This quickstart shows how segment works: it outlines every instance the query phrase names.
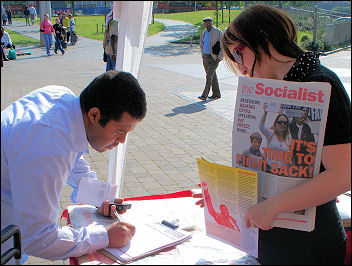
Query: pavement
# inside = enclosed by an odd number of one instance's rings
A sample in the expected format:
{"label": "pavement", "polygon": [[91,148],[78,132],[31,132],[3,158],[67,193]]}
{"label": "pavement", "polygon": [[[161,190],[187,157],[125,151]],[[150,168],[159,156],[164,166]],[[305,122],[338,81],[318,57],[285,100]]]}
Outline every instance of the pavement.
{"label": "pavement", "polygon": [[[163,19],[155,19],[167,25],[165,30],[158,34],[146,38],[145,49],[142,57],[138,79],[147,96],[147,117],[130,133],[126,159],[126,164],[122,192],[122,197],[128,197],[167,193],[196,188],[199,181],[196,158],[203,157],[211,162],[231,166],[232,123],[238,78],[221,62],[217,70],[222,99],[202,101],[196,98],[201,94],[205,84],[205,74],[198,45],[169,43],[193,32],[194,26],[183,22]],[[29,56],[18,56],[17,60],[7,61],[1,69],[1,110],[5,109],[9,104],[37,88],[54,84],[68,87],[77,95],[97,76],[104,72],[106,66],[102,59],[103,55],[102,42],[79,36],[77,45],[66,48],[66,53],[47,57],[44,47],[30,46],[17,46],[17,52],[32,52]],[[340,78],[351,98],[351,49],[321,57],[322,63],[334,71]],[[99,153],[90,148],[90,153],[84,157],[91,164],[91,170],[96,171],[99,179],[106,181],[108,176],[109,153]],[[14,20],[13,25],[4,27],[39,40],[39,26],[25,26],[25,24]],[[68,260],[62,261],[50,261],[30,256],[27,265],[51,265],[68,264]],[[72,190],[67,184],[62,192],[60,204],[61,208],[60,213],[71,203],[70,196]],[[64,226],[64,221],[58,219],[58,223]]]}

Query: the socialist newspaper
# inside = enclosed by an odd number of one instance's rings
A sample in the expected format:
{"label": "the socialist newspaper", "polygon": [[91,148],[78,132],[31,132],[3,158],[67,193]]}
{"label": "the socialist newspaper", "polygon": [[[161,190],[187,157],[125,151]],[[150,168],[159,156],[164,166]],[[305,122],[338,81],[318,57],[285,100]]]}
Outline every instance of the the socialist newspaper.
{"label": "the socialist newspaper", "polygon": [[[279,80],[239,77],[238,89],[234,114],[232,141],[232,166],[241,168],[254,170],[258,172],[258,203],[277,194],[300,185],[319,173],[323,143],[331,89],[330,83],[314,82],[292,82]],[[306,231],[313,231],[315,224],[315,207],[304,210],[300,210],[290,213],[281,213],[274,222],[273,226]]]}
{"label": "the socialist newspaper", "polygon": [[251,207],[257,204],[257,172],[250,170],[226,166],[208,162],[206,160],[197,158],[197,163],[204,201],[204,216],[207,235],[228,244],[245,252],[255,257],[258,257],[258,236],[259,232],[258,228],[246,228],[243,223],[246,210]]}

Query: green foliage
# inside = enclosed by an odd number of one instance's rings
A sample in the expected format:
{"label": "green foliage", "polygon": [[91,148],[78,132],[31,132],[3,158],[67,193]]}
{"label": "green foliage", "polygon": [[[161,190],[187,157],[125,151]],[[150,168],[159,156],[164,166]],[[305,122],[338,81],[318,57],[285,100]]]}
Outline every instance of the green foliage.
{"label": "green foliage", "polygon": [[337,6],[339,7],[334,7],[332,10],[336,12],[340,12],[345,13],[351,15],[351,6],[347,7],[349,6]]}
{"label": "green foliage", "polygon": [[40,43],[40,41],[17,33],[8,29],[5,29],[6,32],[8,32],[11,38],[12,43],[16,46],[21,45],[39,45]]}
{"label": "green foliage", "polygon": [[307,35],[303,35],[300,40],[300,42],[304,42],[308,40],[309,40],[309,36]]}

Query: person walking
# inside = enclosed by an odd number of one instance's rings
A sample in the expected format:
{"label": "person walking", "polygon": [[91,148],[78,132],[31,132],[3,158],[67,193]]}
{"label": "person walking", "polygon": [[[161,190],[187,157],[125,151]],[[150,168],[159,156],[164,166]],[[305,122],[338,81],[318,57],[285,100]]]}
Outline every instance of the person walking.
{"label": "person walking", "polygon": [[57,54],[57,53],[58,48],[61,52],[63,56],[65,52],[62,46],[63,35],[65,32],[65,31],[60,23],[60,19],[58,18],[54,21],[56,21],[56,24],[53,25],[53,27],[55,31],[55,46],[54,53]]}
{"label": "person walking", "polygon": [[30,23],[29,19],[30,13],[28,9],[28,7],[25,7],[24,13],[26,21],[26,26],[29,25],[30,25]]}
{"label": "person walking", "polygon": [[106,71],[110,70],[115,69],[116,63],[117,44],[118,38],[118,21],[116,20],[111,20],[106,31],[105,32],[103,44],[104,51],[106,55]]}
{"label": "person walking", "polygon": [[217,99],[222,97],[220,91],[217,77],[216,72],[219,62],[223,59],[223,51],[220,44],[222,34],[221,30],[213,26],[213,19],[210,17],[204,17],[203,21],[205,28],[206,28],[200,37],[200,47],[202,55],[203,60],[203,64],[206,74],[206,83],[202,95],[197,97],[203,101],[207,99],[211,86],[212,88],[212,96],[208,97],[211,99]]}
{"label": "person walking", "polygon": [[12,23],[12,14],[11,10],[7,10],[7,12],[8,24],[11,25]]}
{"label": "person walking", "polygon": [[32,25],[33,25],[35,20],[37,16],[37,14],[36,10],[34,6],[32,6],[29,8],[30,18]]}
{"label": "person walking", "polygon": [[55,36],[55,31],[49,18],[49,15],[47,14],[44,15],[44,19],[41,23],[40,28],[43,32],[43,35],[45,42],[47,56],[50,56],[50,50],[52,43],[52,32]]}

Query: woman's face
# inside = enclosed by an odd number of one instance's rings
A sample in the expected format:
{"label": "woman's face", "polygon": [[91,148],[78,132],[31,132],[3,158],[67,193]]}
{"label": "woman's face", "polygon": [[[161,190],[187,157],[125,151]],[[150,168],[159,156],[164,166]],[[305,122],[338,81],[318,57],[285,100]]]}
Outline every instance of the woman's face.
{"label": "woman's face", "polygon": [[[255,56],[253,52],[246,46],[240,51],[238,51],[238,54],[242,56],[242,64],[235,62],[237,63],[242,74],[242,75],[247,76],[251,76],[253,65],[254,67],[255,57]],[[240,44],[239,42],[235,42],[232,44],[228,45],[228,49],[230,50],[231,54],[234,54],[234,51],[237,50]],[[253,73],[253,76],[255,76],[255,70]],[[258,64],[256,64],[256,67],[258,67]]]}
{"label": "woman's face", "polygon": [[275,126],[279,134],[281,134],[287,131],[288,125],[288,121],[286,117],[284,116],[280,116],[280,118],[279,116],[275,122]]}

